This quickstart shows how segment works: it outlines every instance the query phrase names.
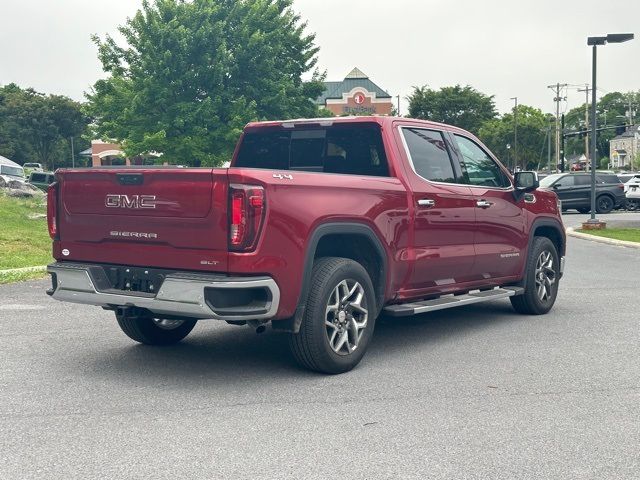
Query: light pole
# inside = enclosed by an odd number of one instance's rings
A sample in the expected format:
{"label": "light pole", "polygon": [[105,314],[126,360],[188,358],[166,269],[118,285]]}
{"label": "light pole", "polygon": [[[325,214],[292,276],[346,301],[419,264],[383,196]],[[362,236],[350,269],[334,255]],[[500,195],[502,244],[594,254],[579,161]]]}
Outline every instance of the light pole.
{"label": "light pole", "polygon": [[518,140],[517,136],[518,126],[518,114],[517,110],[518,104],[518,97],[511,97],[511,99],[515,101],[514,114],[514,155],[513,153],[514,161],[514,172],[517,171],[518,157]]}
{"label": "light pole", "polygon": [[583,227],[595,229],[603,228],[607,225],[596,219],[596,183],[597,143],[596,139],[597,131],[596,102],[597,74],[597,46],[609,43],[621,43],[634,39],[634,34],[628,33],[622,34],[609,34],[605,36],[588,37],[587,45],[592,47],[592,94],[591,117],[591,216],[589,220]]}

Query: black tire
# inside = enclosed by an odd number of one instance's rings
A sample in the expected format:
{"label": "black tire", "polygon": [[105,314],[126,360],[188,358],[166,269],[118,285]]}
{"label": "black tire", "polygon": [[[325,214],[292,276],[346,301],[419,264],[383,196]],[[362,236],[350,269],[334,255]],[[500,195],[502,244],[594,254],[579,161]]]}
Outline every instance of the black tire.
{"label": "black tire", "polygon": [[[510,298],[513,308],[519,313],[530,315],[540,315],[545,314],[550,311],[554,304],[557,296],[560,277],[559,273],[560,262],[557,250],[553,242],[549,239],[545,237],[535,237],[532,244],[527,261],[525,273],[526,277],[526,284],[524,294]],[[538,267],[544,253],[550,254],[552,261],[551,269],[543,268],[544,274],[550,276],[553,272],[553,283],[550,285],[543,281],[545,287],[545,291],[548,291],[546,298],[541,298],[539,279],[537,276],[539,274]]]}
{"label": "black tire", "polygon": [[608,195],[602,195],[596,198],[596,209],[597,213],[601,214],[605,214],[610,213],[613,209],[615,205],[614,200]]}
{"label": "black tire", "polygon": [[117,322],[124,333],[133,340],[146,345],[157,345],[161,346],[170,345],[177,343],[187,336],[195,326],[198,320],[190,320],[172,321],[155,318],[148,316],[123,316],[116,314]]}
{"label": "black tire", "polygon": [[635,211],[639,209],[639,204],[640,202],[638,202],[634,200],[628,200],[626,203],[626,209],[629,211]]}
{"label": "black tire", "polygon": [[576,209],[579,213],[584,214],[590,213],[590,207],[581,207]]}
{"label": "black tire", "polygon": [[[362,360],[373,334],[377,312],[373,286],[367,271],[358,263],[349,259],[332,257],[318,259],[313,267],[311,285],[300,330],[297,334],[291,334],[289,343],[293,356],[300,365],[311,370],[328,374],[337,374],[346,372],[354,368]],[[346,292],[353,289],[355,295],[342,300],[341,288]],[[347,341],[337,351],[336,348],[346,334]],[[334,301],[336,305],[335,312],[328,310]],[[360,298],[359,302],[348,302],[352,299]],[[358,329],[358,323],[366,324]],[[366,310],[366,319],[361,310]]]}

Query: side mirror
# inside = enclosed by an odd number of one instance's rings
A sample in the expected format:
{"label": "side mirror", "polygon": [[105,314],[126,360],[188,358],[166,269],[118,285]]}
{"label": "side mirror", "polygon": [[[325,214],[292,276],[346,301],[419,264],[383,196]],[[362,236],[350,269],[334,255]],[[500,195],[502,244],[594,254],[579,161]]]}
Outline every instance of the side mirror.
{"label": "side mirror", "polygon": [[516,172],[514,175],[515,190],[522,192],[527,192],[535,190],[539,187],[539,183],[538,176],[537,172],[529,171],[524,171],[520,172]]}

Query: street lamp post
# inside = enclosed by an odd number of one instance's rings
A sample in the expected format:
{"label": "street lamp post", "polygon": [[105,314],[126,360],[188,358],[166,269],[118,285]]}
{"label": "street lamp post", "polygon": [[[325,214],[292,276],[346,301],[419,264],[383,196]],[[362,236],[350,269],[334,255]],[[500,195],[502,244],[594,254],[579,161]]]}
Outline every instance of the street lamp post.
{"label": "street lamp post", "polygon": [[609,43],[621,43],[634,39],[634,34],[628,33],[622,34],[609,34],[605,36],[588,37],[587,45],[592,47],[592,94],[591,117],[591,216],[589,220],[583,227],[595,229],[600,228],[605,228],[605,224],[596,219],[596,170],[597,154],[596,150],[597,146],[597,141],[596,137],[597,133],[596,100],[597,76],[597,46]]}

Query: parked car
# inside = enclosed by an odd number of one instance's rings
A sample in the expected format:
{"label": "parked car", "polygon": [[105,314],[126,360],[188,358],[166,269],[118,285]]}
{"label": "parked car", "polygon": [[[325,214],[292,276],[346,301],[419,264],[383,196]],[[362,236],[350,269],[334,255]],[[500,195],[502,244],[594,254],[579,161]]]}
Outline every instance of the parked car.
{"label": "parked car", "polygon": [[518,172],[514,179],[479,140],[462,129],[426,121],[385,117],[348,117],[344,118],[252,123],[245,127],[229,168],[187,168],[59,170],[48,192],[48,222],[56,262],[48,267],[53,283],[48,293],[56,300],[95,305],[114,311],[119,326],[131,339],[145,344],[164,345],[181,341],[201,319],[219,319],[235,325],[247,324],[261,332],[269,321],[275,330],[287,332],[294,357],[305,367],[327,373],[342,373],[356,366],[368,348],[379,313],[399,317],[508,297],[517,312],[534,315],[547,313],[554,305],[564,264],[565,236],[556,193],[539,189],[535,172]]}
{"label": "parked car", "polygon": [[[540,182],[540,186],[555,191],[562,203],[563,211],[574,209],[582,213],[588,213],[591,209],[591,173],[565,173],[551,175],[545,178]],[[596,172],[596,209],[598,213],[610,213],[613,209],[624,207],[626,202],[624,190],[624,186],[618,177],[614,174]]]}
{"label": "parked car", "polygon": [[618,177],[624,185],[624,190],[626,194],[628,190],[630,185],[640,183],[640,173],[636,173],[634,174],[618,174]]}
{"label": "parked car", "polygon": [[13,181],[17,181],[24,184],[25,180],[24,169],[18,164],[4,157],[0,156],[0,187],[7,185]]}
{"label": "parked car", "polygon": [[634,211],[640,210],[640,180],[626,185],[625,186],[627,189],[625,194],[626,196],[626,206],[627,210]]}
{"label": "parked car", "polygon": [[38,163],[30,163],[28,162],[23,164],[23,168],[30,173],[30,172],[34,171],[38,172],[42,172],[43,170],[42,164]]}
{"label": "parked car", "polygon": [[44,191],[47,191],[49,185],[55,181],[54,172],[31,172],[29,176],[28,182],[33,185]]}

